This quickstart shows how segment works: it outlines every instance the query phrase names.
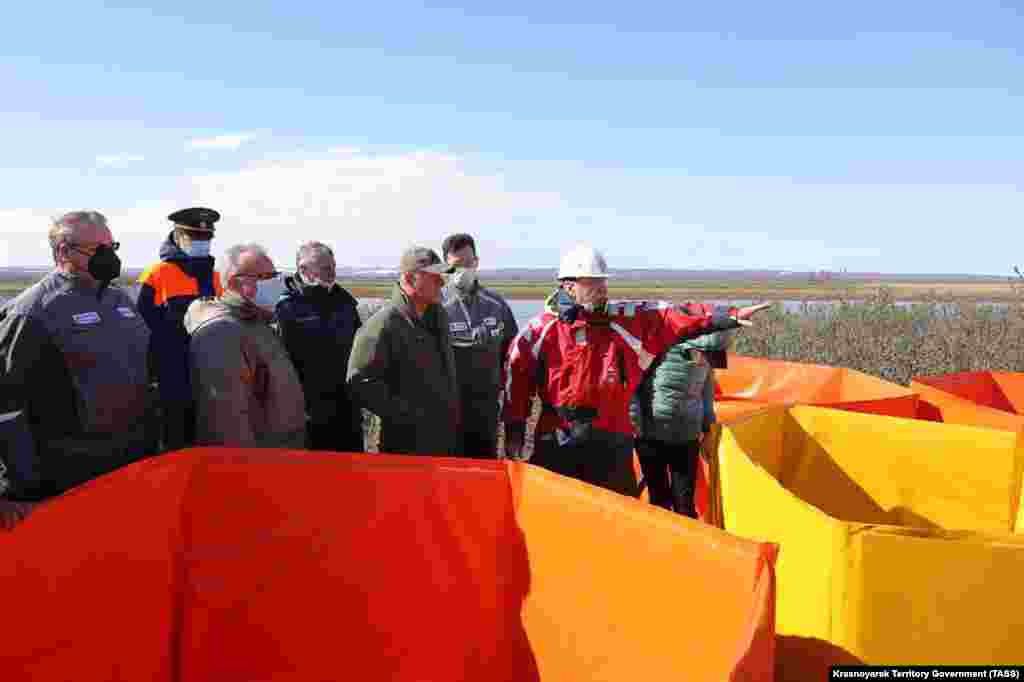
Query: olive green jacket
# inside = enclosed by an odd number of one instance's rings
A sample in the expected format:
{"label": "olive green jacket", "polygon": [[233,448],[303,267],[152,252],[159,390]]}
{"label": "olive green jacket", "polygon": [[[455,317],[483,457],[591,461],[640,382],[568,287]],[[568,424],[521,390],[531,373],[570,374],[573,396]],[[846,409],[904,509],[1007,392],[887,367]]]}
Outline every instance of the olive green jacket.
{"label": "olive green jacket", "polygon": [[391,300],[373,315],[357,332],[349,362],[347,378],[353,400],[381,418],[381,437],[379,451],[383,453],[446,456],[456,454],[460,420],[459,392],[456,374],[456,367],[449,336],[447,315],[440,305],[429,305],[422,318],[396,284]]}

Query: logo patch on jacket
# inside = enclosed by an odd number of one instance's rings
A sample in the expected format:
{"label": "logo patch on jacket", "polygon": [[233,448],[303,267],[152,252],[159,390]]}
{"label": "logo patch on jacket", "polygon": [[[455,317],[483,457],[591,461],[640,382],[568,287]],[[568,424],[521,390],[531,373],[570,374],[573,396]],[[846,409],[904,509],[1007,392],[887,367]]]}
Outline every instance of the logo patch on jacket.
{"label": "logo patch on jacket", "polygon": [[87,312],[72,315],[74,322],[79,325],[90,325],[97,324],[102,320],[97,312]]}
{"label": "logo patch on jacket", "polygon": [[451,322],[450,325],[450,331],[454,332],[465,331],[468,329],[468,325],[464,322]]}

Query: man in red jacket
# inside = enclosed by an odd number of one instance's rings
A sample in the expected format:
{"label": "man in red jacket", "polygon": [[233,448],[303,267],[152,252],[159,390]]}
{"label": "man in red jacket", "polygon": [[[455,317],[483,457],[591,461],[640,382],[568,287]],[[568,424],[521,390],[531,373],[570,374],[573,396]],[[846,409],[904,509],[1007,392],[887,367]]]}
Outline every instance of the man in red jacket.
{"label": "man in red jacket", "polygon": [[564,255],[557,278],[574,303],[556,315],[547,313],[526,326],[512,343],[507,361],[507,382],[503,415],[506,432],[506,455],[512,459],[520,456],[533,396],[539,395],[543,407],[530,462],[553,471],[630,496],[638,495],[632,464],[633,429],[628,406],[644,372],[656,356],[681,339],[751,324],[747,319],[770,304],[764,304],[741,309],[663,302],[627,302],[608,304],[607,288],[608,269],[603,255],[588,245],[579,245]]}

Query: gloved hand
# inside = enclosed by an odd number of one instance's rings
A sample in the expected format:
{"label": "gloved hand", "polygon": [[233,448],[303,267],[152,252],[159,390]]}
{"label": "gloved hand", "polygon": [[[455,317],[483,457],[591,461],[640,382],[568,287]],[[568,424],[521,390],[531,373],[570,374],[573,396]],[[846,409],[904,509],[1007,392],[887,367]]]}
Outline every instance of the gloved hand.
{"label": "gloved hand", "polygon": [[4,530],[11,530],[29,515],[36,505],[36,503],[22,502],[16,502],[5,499],[0,499],[0,527]]}

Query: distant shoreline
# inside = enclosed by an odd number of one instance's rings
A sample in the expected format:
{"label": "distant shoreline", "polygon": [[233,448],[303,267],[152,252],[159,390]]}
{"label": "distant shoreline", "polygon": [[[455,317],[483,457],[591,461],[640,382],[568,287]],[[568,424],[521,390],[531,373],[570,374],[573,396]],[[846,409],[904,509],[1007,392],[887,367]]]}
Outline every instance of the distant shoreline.
{"label": "distant shoreline", "polygon": [[[899,281],[798,283],[782,280],[750,281],[666,281],[655,284],[623,278],[610,281],[609,292],[614,299],[659,299],[685,301],[787,301],[832,302],[842,300],[863,300],[878,293],[879,287],[885,287],[895,300],[906,302],[926,302],[931,300],[970,304],[1021,302],[1024,292],[1017,294],[1008,282],[913,282]],[[536,300],[545,298],[557,287],[554,281],[488,281],[484,278],[483,283],[510,300]],[[338,280],[340,284],[358,298],[389,298],[394,284],[391,280],[361,280]],[[12,298],[37,280],[23,279],[0,280],[0,297]],[[134,276],[122,280],[124,286],[135,282]]]}

